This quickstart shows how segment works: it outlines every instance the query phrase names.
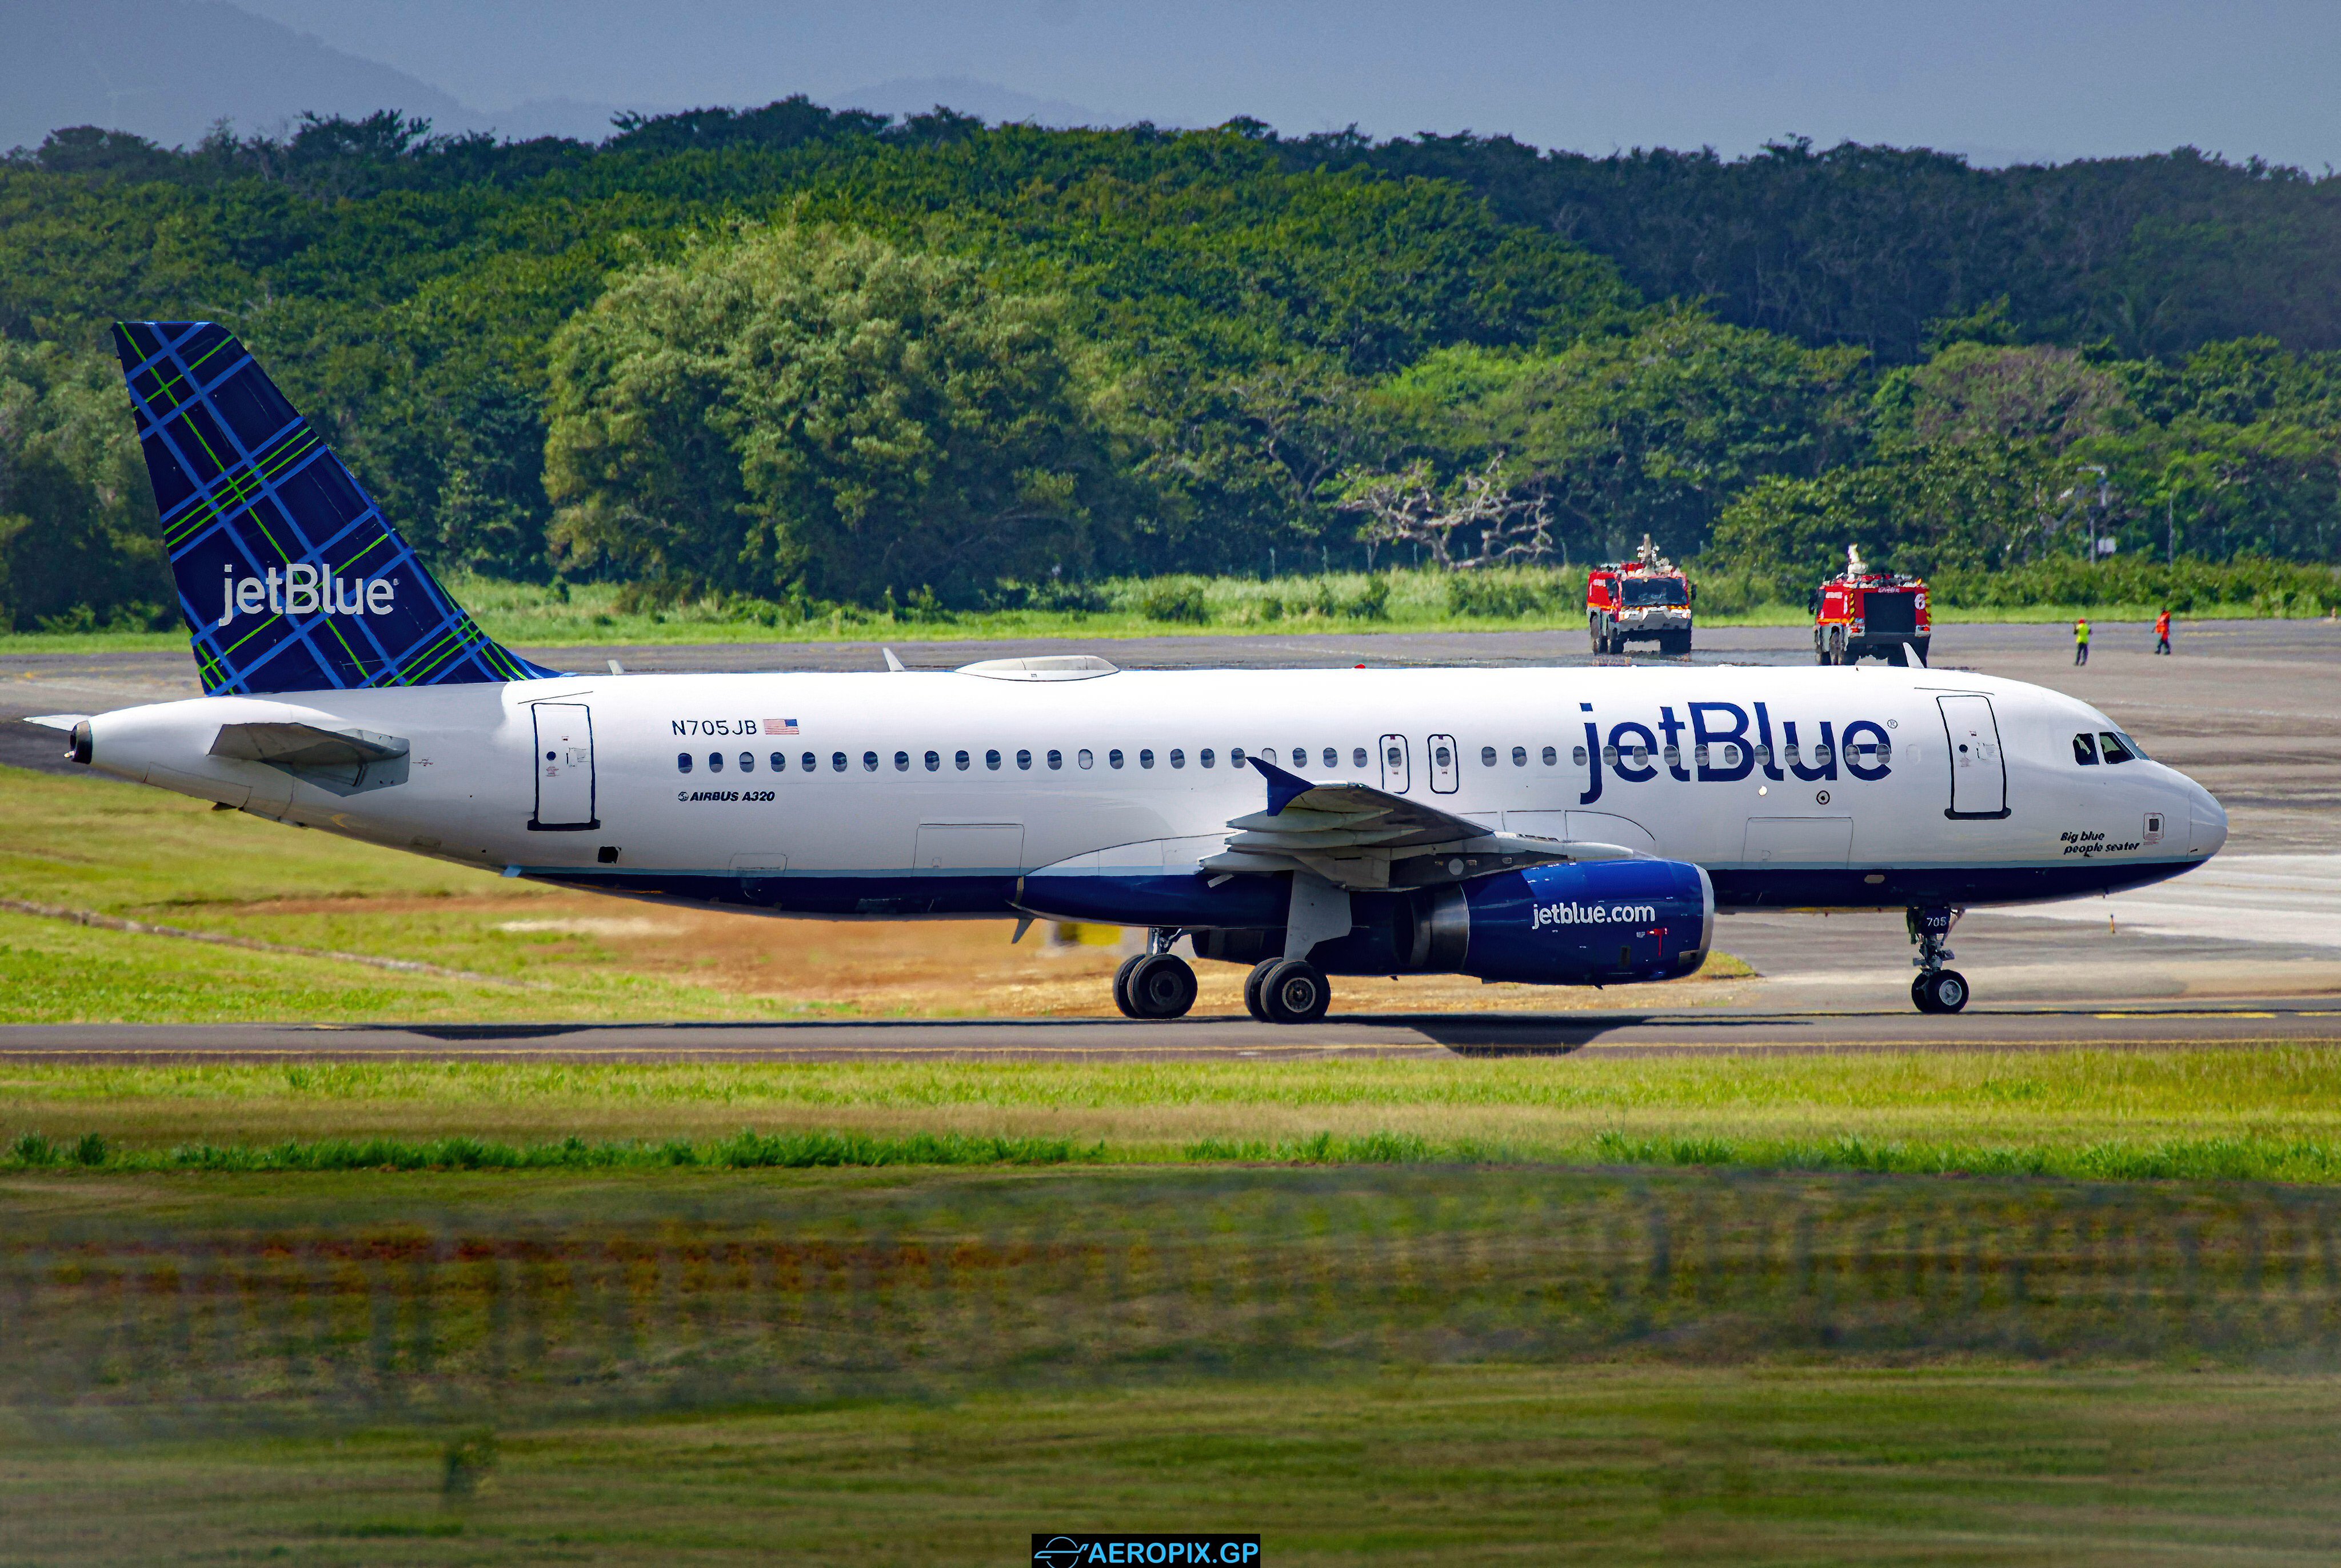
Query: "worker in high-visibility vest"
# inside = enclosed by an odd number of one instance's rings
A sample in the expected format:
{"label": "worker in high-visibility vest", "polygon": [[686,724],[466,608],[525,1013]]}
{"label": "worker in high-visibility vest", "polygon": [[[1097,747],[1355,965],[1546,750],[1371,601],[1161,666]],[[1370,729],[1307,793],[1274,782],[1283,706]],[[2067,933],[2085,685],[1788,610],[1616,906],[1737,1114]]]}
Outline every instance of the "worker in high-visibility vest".
{"label": "worker in high-visibility vest", "polygon": [[2154,653],[2157,655],[2168,655],[2172,651],[2170,639],[2171,616],[2167,607],[2161,610],[2155,623],[2157,641]]}
{"label": "worker in high-visibility vest", "polygon": [[2085,618],[2076,620],[2074,630],[2076,644],[2075,666],[2084,666],[2087,663],[2090,634],[2090,625]]}

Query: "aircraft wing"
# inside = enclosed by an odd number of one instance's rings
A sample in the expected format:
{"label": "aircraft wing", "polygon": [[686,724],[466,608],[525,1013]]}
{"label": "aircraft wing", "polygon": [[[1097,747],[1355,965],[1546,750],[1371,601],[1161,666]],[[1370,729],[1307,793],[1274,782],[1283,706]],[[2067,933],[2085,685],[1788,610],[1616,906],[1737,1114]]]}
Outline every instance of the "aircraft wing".
{"label": "aircraft wing", "polygon": [[24,722],[61,731],[70,732],[79,724],[87,720],[94,716],[86,714],[51,714],[44,715],[25,716]]}
{"label": "aircraft wing", "polygon": [[1315,784],[1255,757],[1248,759],[1268,783],[1267,810],[1230,820],[1233,834],[1223,851],[1202,861],[1203,869],[1230,874],[1266,874],[1305,869],[1350,892],[1416,888],[1457,882],[1539,863],[1630,858],[1635,851],[1617,847],[1491,831],[1485,825],[1359,782]]}

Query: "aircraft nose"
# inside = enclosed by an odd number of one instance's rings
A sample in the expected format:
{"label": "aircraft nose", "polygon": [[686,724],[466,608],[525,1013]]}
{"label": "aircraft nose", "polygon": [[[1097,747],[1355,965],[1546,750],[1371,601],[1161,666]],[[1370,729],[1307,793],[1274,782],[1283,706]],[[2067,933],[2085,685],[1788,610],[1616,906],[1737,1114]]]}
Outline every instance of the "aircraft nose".
{"label": "aircraft nose", "polygon": [[2206,858],[2216,854],[2225,846],[2228,834],[2228,820],[2226,811],[2209,792],[2190,780],[2188,807],[2190,854]]}

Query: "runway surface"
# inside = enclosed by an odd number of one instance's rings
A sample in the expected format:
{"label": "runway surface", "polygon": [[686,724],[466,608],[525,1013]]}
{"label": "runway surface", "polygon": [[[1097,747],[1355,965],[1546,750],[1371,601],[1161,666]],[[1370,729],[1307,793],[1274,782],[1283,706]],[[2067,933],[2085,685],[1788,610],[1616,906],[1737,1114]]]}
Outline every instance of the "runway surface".
{"label": "runway surface", "polygon": [[2285,998],[2212,1006],[1980,1008],[1951,1018],[1900,1011],[1795,1013],[1741,1008],[1334,1017],[1316,1025],[1282,1027],[1223,1017],[1146,1024],[1121,1020],[1008,1020],[691,1024],[581,1024],[440,1026],[21,1026],[0,1028],[0,1062],[162,1062],[430,1058],[563,1060],[815,1061],[903,1059],[1084,1060],[1236,1060],[1378,1057],[1770,1055],[1892,1050],[2134,1048],[2191,1045],[2341,1044],[2341,1006]]}

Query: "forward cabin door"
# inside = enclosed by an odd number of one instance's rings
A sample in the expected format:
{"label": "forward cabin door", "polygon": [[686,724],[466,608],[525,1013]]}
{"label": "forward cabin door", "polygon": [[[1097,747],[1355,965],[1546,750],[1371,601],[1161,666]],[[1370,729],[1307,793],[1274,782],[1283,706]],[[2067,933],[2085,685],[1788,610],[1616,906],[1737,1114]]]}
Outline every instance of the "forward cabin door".
{"label": "forward cabin door", "polygon": [[2008,815],[2006,768],[1990,699],[1980,695],[1939,696],[1937,700],[1947,734],[1950,769],[1950,804],[1947,814],[1953,819],[2001,819]]}
{"label": "forward cabin door", "polygon": [[540,703],[533,705],[536,781],[534,812],[528,827],[533,830],[582,830],[598,828],[593,736],[589,708],[582,704]]}

